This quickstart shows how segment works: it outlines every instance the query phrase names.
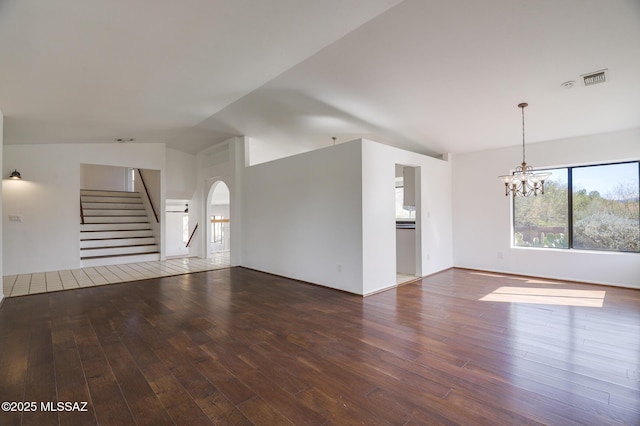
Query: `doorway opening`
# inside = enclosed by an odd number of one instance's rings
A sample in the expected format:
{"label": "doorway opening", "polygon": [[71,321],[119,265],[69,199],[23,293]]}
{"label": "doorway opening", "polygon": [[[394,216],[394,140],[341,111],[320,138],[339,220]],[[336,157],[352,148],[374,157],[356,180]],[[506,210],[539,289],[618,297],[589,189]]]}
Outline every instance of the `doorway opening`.
{"label": "doorway opening", "polygon": [[188,204],[189,200],[175,199],[167,199],[165,203],[166,207],[165,212],[165,224],[164,228],[165,234],[165,253],[167,258],[188,257],[189,250],[186,244],[190,235],[189,232],[189,223]]}
{"label": "doorway opening", "polygon": [[419,218],[421,209],[420,200],[420,168],[400,164],[396,164],[395,183],[396,242],[396,283],[399,284],[413,280],[421,276],[421,247],[420,224]]}
{"label": "doorway opening", "polygon": [[222,265],[230,265],[230,259],[230,192],[228,186],[222,181],[215,181],[211,187],[208,196],[207,205],[206,248],[207,257]]}

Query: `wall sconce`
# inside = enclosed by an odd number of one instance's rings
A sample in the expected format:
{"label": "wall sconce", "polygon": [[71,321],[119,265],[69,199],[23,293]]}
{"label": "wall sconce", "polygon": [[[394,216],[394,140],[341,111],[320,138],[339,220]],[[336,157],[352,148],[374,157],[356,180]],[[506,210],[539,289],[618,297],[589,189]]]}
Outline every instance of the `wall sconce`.
{"label": "wall sconce", "polygon": [[10,173],[9,179],[17,180],[22,178],[19,172],[18,172],[16,168],[11,174]]}

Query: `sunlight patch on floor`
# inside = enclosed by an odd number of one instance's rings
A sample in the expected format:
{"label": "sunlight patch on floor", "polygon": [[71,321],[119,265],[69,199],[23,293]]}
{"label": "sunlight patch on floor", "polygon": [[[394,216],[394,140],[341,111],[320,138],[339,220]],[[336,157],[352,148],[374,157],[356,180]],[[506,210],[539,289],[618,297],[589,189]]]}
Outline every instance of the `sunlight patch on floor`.
{"label": "sunlight patch on floor", "polygon": [[551,280],[553,279],[535,278],[524,276],[517,276],[508,274],[504,274],[484,272],[470,272],[470,274],[475,275],[487,276],[489,277],[504,278],[531,284],[553,284],[564,285],[566,282]]}
{"label": "sunlight patch on floor", "polygon": [[479,299],[481,301],[486,301],[512,303],[545,304],[550,305],[578,306],[589,307],[602,307],[605,299],[606,291],[565,289],[549,288],[513,287],[503,286]]}

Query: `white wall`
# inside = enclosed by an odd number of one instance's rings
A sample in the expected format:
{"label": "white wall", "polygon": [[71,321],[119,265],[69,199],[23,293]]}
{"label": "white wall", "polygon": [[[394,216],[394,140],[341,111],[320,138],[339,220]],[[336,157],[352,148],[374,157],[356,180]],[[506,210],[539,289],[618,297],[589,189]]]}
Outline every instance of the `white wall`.
{"label": "white wall", "polygon": [[166,199],[185,199],[190,200],[193,196],[196,189],[197,167],[197,156],[168,148],[166,150],[166,172],[167,176],[166,183]]}
{"label": "white wall", "polygon": [[152,232],[158,244],[161,248],[161,259],[165,259],[166,236],[162,230],[164,227],[162,225],[163,221],[162,216],[166,210],[162,207],[167,203],[162,190],[163,186],[162,181],[163,174],[158,170],[154,170],[139,168],[135,168],[135,175],[133,191],[138,192],[140,195],[147,213]]}
{"label": "white wall", "polygon": [[186,213],[178,212],[172,212],[166,211],[165,227],[164,225],[166,244],[166,256],[183,256],[188,254],[188,250],[183,241],[183,218]]}
{"label": "white wall", "polygon": [[[509,197],[505,197],[503,184],[497,180],[497,176],[506,174],[521,162],[521,147],[515,147],[458,155],[453,158],[454,254],[454,264],[460,267],[527,275],[640,288],[640,254],[568,250],[511,248],[511,206]],[[527,162],[536,168],[580,165],[640,159],[640,129],[531,144],[527,144]]]}
{"label": "white wall", "polygon": [[114,191],[126,191],[126,168],[120,167],[108,166],[89,164],[81,164],[80,169],[81,189],[105,190]]}
{"label": "white wall", "polygon": [[136,177],[134,181],[134,191],[139,193],[145,203],[148,203],[149,214],[153,216],[154,211],[158,218],[164,204],[161,200],[162,193],[161,174],[159,170],[142,169],[138,168],[136,171]]}
{"label": "white wall", "polygon": [[243,210],[243,265],[250,268],[343,290],[362,295],[362,198],[361,141],[354,141],[245,168],[245,204]]}
{"label": "white wall", "polygon": [[395,190],[395,164],[401,164],[416,167],[416,181],[419,187],[416,198],[416,236],[421,242],[421,250],[416,252],[417,274],[424,276],[453,266],[452,226],[451,164],[445,161],[366,140],[362,140],[362,207],[364,294],[369,294],[395,285],[396,263]]}
{"label": "white wall", "polygon": [[[5,275],[76,268],[80,266],[79,234],[80,230],[79,207],[80,175],[80,165],[84,163],[124,167],[136,167],[161,170],[161,185],[164,189],[165,151],[164,143],[127,144],[109,143],[105,144],[70,144],[10,145],[4,146],[3,170],[16,168],[22,173],[23,181],[3,181],[3,258]],[[8,215],[22,216],[22,222],[8,221]],[[165,221],[163,208],[161,221]],[[161,200],[164,205],[164,193]]]}
{"label": "white wall", "polygon": [[[194,198],[196,194],[198,169],[197,156],[168,148],[166,148],[166,199],[180,200],[178,207],[182,210],[185,204],[189,204],[189,224],[191,232],[197,222],[198,214],[198,205]],[[167,213],[165,227],[165,238],[166,256],[180,256],[189,255],[190,251],[182,241],[182,214]],[[199,254],[196,243],[192,247],[194,255]],[[168,201],[165,210],[176,210],[173,205],[169,206]]]}
{"label": "white wall", "polygon": [[396,285],[395,168],[396,163],[417,167],[416,178],[419,182],[418,202],[422,207],[418,212],[416,233],[422,237],[422,250],[417,253],[418,273],[425,275],[453,266],[452,235],[451,163],[366,140],[357,140],[248,167],[245,171],[245,190],[243,256],[244,266],[359,294],[369,294]]}

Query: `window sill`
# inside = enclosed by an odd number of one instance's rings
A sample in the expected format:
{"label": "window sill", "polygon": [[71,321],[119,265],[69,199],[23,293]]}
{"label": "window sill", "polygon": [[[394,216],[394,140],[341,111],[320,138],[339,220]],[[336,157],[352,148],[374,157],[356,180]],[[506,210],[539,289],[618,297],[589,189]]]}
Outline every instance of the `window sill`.
{"label": "window sill", "polygon": [[540,247],[511,246],[511,249],[517,250],[534,251],[539,251],[546,252],[551,251],[555,252],[572,253],[590,254],[607,255],[640,255],[640,252],[613,251],[599,250],[590,250],[570,248],[562,248]]}

